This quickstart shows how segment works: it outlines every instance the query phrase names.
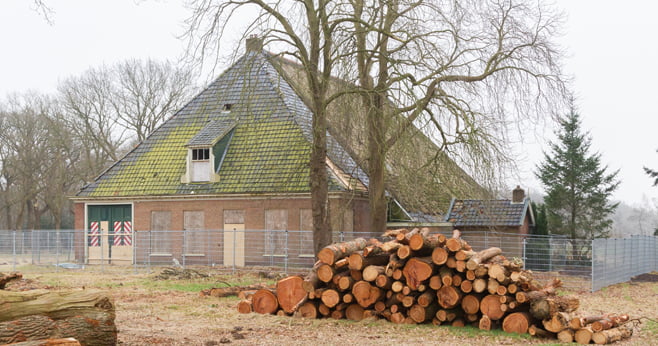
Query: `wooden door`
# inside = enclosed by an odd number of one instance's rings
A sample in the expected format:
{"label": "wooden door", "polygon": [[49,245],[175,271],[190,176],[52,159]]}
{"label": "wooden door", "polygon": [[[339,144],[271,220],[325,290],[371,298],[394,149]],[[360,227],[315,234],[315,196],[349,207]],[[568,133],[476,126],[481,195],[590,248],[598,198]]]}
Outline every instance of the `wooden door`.
{"label": "wooden door", "polygon": [[224,211],[223,252],[223,262],[225,266],[234,266],[241,267],[245,266],[245,237],[244,214],[244,210],[226,210]]}

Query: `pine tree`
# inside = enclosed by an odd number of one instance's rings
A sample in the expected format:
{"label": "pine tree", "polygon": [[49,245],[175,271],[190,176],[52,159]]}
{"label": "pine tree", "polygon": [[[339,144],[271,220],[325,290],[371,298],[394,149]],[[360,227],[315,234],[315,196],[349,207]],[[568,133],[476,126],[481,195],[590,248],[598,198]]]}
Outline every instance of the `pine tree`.
{"label": "pine tree", "polygon": [[538,204],[534,202],[531,202],[533,210],[535,214],[535,227],[532,233],[536,235],[548,235],[548,224],[547,219],[546,204]]}
{"label": "pine tree", "polygon": [[[646,167],[642,168],[644,169],[645,173],[651,177],[651,178],[655,178],[654,183],[653,181],[653,186],[658,186],[658,170],[654,170]],[[656,231],[658,234],[658,229]]]}
{"label": "pine tree", "polygon": [[547,194],[544,200],[547,211],[548,226],[551,234],[560,234],[565,235],[571,240],[574,258],[577,252],[577,240],[583,239],[590,240],[594,238],[608,237],[612,221],[610,217],[619,204],[610,202],[611,195],[619,185],[617,178],[618,171],[608,174],[607,166],[601,166],[601,154],[588,154],[592,140],[587,133],[582,133],[579,115],[572,109],[569,115],[564,119],[560,121],[560,128],[556,133],[559,139],[557,143],[550,143],[551,153],[544,153],[544,162],[537,166],[536,175],[544,186]]}

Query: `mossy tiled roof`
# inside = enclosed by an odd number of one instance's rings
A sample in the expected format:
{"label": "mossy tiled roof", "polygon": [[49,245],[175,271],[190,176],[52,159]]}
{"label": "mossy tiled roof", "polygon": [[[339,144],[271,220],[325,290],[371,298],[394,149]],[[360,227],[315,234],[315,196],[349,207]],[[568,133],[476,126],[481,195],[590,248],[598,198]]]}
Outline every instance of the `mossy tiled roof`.
{"label": "mossy tiled roof", "polygon": [[[210,85],[130,152],[78,193],[78,197],[99,197],[153,196],[189,194],[292,193],[309,192],[309,159],[311,148],[311,112],[271,64],[267,54],[250,52],[241,58]],[[218,172],[219,181],[212,183],[182,183],[181,178],[186,172],[186,161],[189,145],[212,145],[230,132],[232,136],[228,142],[221,167]],[[339,144],[329,136],[328,158],[339,168],[367,186],[367,178],[365,174]],[[330,180],[330,188],[334,190],[344,188],[336,178]],[[231,104],[230,111],[225,110],[227,104]]]}
{"label": "mossy tiled roof", "polygon": [[447,215],[445,221],[453,223],[455,227],[476,226],[500,226],[513,227],[522,225],[526,216],[529,211],[529,200],[525,199],[522,203],[514,203],[510,200],[467,200],[453,199]]}

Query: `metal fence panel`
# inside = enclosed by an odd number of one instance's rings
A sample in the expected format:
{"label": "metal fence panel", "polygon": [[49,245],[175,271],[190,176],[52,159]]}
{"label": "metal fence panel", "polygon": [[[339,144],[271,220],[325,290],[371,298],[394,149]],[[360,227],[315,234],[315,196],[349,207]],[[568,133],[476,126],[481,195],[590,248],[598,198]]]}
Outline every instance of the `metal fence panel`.
{"label": "metal fence panel", "polygon": [[[226,230],[118,231],[100,235],[91,230],[36,230],[0,231],[0,271],[15,271],[77,269],[107,268],[107,266],[132,265],[134,271],[143,270],[151,271],[151,266],[205,266],[232,271],[243,270],[294,272],[303,272],[311,268],[314,262],[312,231],[230,229]],[[658,237],[648,236],[634,236],[623,239],[596,239],[592,241],[575,241],[559,236],[537,236],[495,232],[463,232],[462,237],[477,251],[495,246],[501,248],[508,259],[522,261],[524,268],[533,271],[535,278],[543,282],[559,276],[566,288],[595,291],[610,285],[627,281],[633,276],[658,270]],[[347,241],[360,237],[369,238],[377,234],[352,232],[334,232],[333,237],[334,242]]]}

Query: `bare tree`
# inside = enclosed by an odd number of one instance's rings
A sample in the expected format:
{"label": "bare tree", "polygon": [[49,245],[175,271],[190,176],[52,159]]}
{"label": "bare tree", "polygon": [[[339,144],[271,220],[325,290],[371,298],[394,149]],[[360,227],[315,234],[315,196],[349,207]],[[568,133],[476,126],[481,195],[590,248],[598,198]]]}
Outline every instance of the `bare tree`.
{"label": "bare tree", "polygon": [[[253,5],[261,11],[244,33],[263,33],[284,48],[284,52],[300,61],[308,76],[317,133],[323,133],[325,112],[332,102],[349,94],[361,95],[360,109],[365,125],[356,125],[354,132],[365,130],[367,143],[363,162],[368,166],[371,225],[375,231],[384,229],[386,222],[385,182],[396,177],[387,177],[387,155],[403,140],[418,134],[416,125],[431,134],[441,150],[436,152],[435,160],[444,159],[448,154],[467,167],[479,182],[494,188],[502,172],[511,161],[507,153],[511,129],[530,125],[531,121],[557,114],[564,100],[564,77],[560,69],[561,53],[552,40],[560,27],[559,15],[541,1],[492,0],[479,2],[374,0],[264,2],[259,0],[229,1],[200,0],[192,2],[195,13],[189,22],[190,37],[201,32],[200,42],[190,50],[203,57],[218,47],[232,15],[243,6]],[[340,77],[352,82],[352,86],[328,93],[330,80],[326,72],[336,72]],[[454,179],[449,174],[464,174],[457,169],[438,173],[437,182],[443,184]],[[321,157],[314,154],[311,164],[319,167]],[[314,146],[322,147],[322,138],[315,137]],[[314,202],[314,211],[323,205]],[[327,184],[322,179],[313,184]]]}
{"label": "bare tree", "polygon": [[310,100],[308,105],[313,115],[313,138],[310,158],[311,194],[314,248],[316,253],[323,247],[331,242],[331,234],[328,201],[328,177],[326,167],[327,143],[327,117],[326,112],[330,96],[328,92],[335,57],[333,32],[335,24],[334,19],[337,2],[329,0],[307,0],[272,3],[260,0],[228,1],[199,0],[190,2],[194,14],[188,19],[189,29],[186,34],[190,44],[189,52],[200,61],[216,53],[226,30],[230,30],[229,24],[233,15],[245,7],[256,7],[259,13],[243,35],[243,39],[254,33],[265,35],[268,43],[277,44],[287,48],[281,54],[291,57],[302,65],[309,90]]}
{"label": "bare tree", "polygon": [[84,180],[88,181],[113,162],[116,162],[131,145],[144,139],[187,101],[193,91],[192,74],[189,69],[179,68],[167,62],[128,60],[109,67],[91,68],[80,76],[67,78],[59,87],[59,98],[61,118],[79,141],[82,152],[78,166],[85,175]]}

